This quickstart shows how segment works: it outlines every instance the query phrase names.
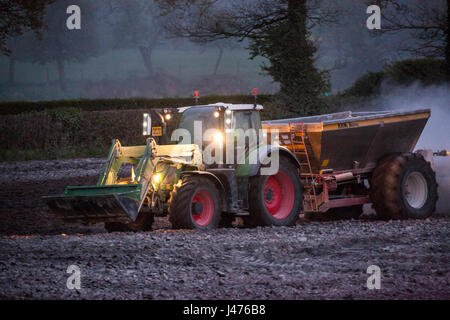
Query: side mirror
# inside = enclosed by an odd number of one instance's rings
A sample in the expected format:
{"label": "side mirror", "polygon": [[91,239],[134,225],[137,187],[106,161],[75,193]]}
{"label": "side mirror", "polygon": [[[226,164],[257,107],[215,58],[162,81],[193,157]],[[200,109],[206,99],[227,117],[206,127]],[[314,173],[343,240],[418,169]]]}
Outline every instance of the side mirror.
{"label": "side mirror", "polygon": [[233,128],[233,113],[230,109],[226,109],[224,113],[225,113],[225,130],[232,130]]}
{"label": "side mirror", "polygon": [[151,115],[148,113],[144,113],[143,116],[143,135],[151,135],[152,126],[151,119]]}

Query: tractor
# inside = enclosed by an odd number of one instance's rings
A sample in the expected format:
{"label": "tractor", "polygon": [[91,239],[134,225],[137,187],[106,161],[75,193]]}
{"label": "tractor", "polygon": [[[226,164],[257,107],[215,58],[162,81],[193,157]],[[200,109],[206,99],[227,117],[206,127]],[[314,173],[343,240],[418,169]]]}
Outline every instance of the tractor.
{"label": "tractor", "polygon": [[[206,229],[230,226],[237,215],[241,216],[248,226],[289,226],[295,223],[301,210],[303,189],[299,173],[300,163],[295,154],[285,147],[268,145],[259,133],[261,126],[260,112],[264,107],[256,104],[232,104],[219,103],[208,105],[198,105],[190,107],[155,109],[143,115],[143,134],[150,136],[144,146],[122,146],[119,140],[113,141],[106,163],[96,186],[68,186],[63,195],[44,197],[50,209],[68,222],[79,222],[87,224],[104,222],[107,231],[150,230],[155,216],[168,216],[173,228]],[[261,175],[262,169],[276,152],[280,170],[271,175]],[[212,146],[216,147],[212,152],[213,157],[224,158],[232,152],[236,156],[234,161],[205,161],[205,151]],[[119,173],[127,164],[130,169],[128,177],[120,177]],[[183,133],[201,141],[184,141]],[[224,143],[225,137],[231,138],[232,143]],[[201,139],[209,134],[210,139]],[[201,127],[196,129],[196,122]]]}

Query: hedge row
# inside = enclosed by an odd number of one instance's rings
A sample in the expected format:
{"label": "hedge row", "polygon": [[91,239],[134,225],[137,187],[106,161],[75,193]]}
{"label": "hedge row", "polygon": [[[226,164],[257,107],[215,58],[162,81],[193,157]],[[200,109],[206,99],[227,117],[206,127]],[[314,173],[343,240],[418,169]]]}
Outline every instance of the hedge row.
{"label": "hedge row", "polygon": [[[17,160],[46,159],[92,157],[105,157],[113,139],[118,138],[124,145],[145,145],[145,138],[142,134],[142,114],[149,109],[121,110],[89,111],[73,107],[59,107],[47,109],[42,112],[34,112],[11,115],[0,115],[0,129],[2,133],[0,137],[0,161]],[[284,117],[300,116],[301,115],[287,113],[270,103],[266,103],[264,111],[261,115],[263,120]],[[230,99],[223,99],[223,101],[230,101]],[[217,99],[210,102],[217,102]]]}
{"label": "hedge row", "polygon": [[444,83],[446,80],[446,64],[445,60],[439,59],[409,59],[386,65],[383,71],[377,72],[370,72],[364,75],[354,82],[352,86],[343,92],[343,96],[352,97],[366,97],[381,94],[382,84],[385,83],[383,94],[389,93],[389,89],[399,86],[407,86],[419,80],[424,86]]}
{"label": "hedge row", "polygon": [[[68,108],[66,107],[77,108],[86,111],[119,110],[143,109],[156,108],[163,108],[184,106],[193,105],[194,102],[192,98],[160,98],[156,99],[142,98],[131,98],[127,99],[91,99],[69,100],[31,102],[20,101],[16,102],[0,102],[0,115],[4,115],[19,114],[31,112],[49,110],[57,108]],[[199,98],[199,104],[206,104],[219,102],[236,103],[253,103],[255,98],[251,95],[235,95],[225,96],[212,95]],[[258,103],[263,104],[271,100],[271,95],[258,95]]]}
{"label": "hedge row", "polygon": [[[43,113],[0,116],[0,127],[2,131],[0,138],[0,160],[27,160],[31,158],[53,158],[58,157],[63,153],[69,153],[76,157],[73,150],[78,150],[80,156],[106,156],[106,152],[111,144],[112,139],[117,138],[125,145],[138,145],[145,144],[145,139],[142,135],[142,116],[143,110],[95,111],[86,112],[75,108],[67,108],[63,109],[57,109]],[[48,156],[40,156],[40,154]]]}

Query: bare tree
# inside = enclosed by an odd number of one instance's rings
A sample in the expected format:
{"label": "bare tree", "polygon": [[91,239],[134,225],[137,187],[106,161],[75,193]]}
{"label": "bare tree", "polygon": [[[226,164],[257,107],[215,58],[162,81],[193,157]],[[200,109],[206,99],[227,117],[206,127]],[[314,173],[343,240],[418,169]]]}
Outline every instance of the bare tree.
{"label": "bare tree", "polygon": [[72,61],[82,62],[98,53],[98,35],[96,31],[96,16],[95,3],[89,0],[78,0],[77,2],[83,11],[83,27],[75,32],[67,29],[65,25],[67,16],[66,11],[67,7],[73,3],[71,0],[59,0],[48,6],[44,21],[48,27],[46,31],[42,35],[42,39],[36,39],[30,44],[34,46],[32,57],[32,61],[42,64],[51,63],[56,63],[59,79],[59,84],[62,91],[66,90],[66,72],[65,63]]}
{"label": "bare tree", "polygon": [[227,52],[235,49],[242,46],[240,45],[241,44],[236,42],[231,39],[221,39],[223,40],[218,40],[211,42],[194,42],[194,44],[200,47],[200,53],[202,54],[208,49],[212,49],[217,50],[218,54],[215,62],[213,70],[212,75],[217,75],[221,64],[224,52],[227,51]]}
{"label": "bare tree", "polygon": [[7,42],[10,39],[22,35],[25,31],[34,30],[39,35],[39,31],[44,28],[43,18],[45,13],[46,6],[54,0],[0,0],[0,52],[4,54],[8,55],[12,52],[8,49]]}
{"label": "bare tree", "polygon": [[[171,13],[174,19],[166,25],[173,35],[187,37],[193,40],[206,41],[212,41],[234,37],[242,40],[246,38],[251,39],[260,39],[266,37],[261,31],[265,28],[289,20],[290,16],[289,12],[299,4],[306,1],[304,0],[192,0],[154,0],[160,5],[163,14]],[[318,0],[307,1],[307,9],[306,15],[309,30],[318,23],[333,22],[338,13],[332,6],[322,3]]]}
{"label": "bare tree", "polygon": [[165,38],[165,31],[163,27],[164,19],[160,14],[160,10],[157,4],[151,0],[109,0],[107,1],[113,20],[111,23],[113,27],[113,34],[115,41],[115,46],[119,48],[136,48],[139,50],[149,77],[152,77],[154,72],[152,56],[155,48],[163,42]]}
{"label": "bare tree", "polygon": [[261,56],[267,58],[270,64],[261,66],[275,81],[280,83],[280,91],[279,96],[283,103],[289,110],[306,114],[317,113],[321,107],[317,98],[327,87],[326,80],[323,73],[317,70],[314,65],[314,55],[316,50],[310,36],[310,29],[318,23],[330,21],[336,13],[330,11],[328,7],[319,1],[293,0],[157,0],[165,14],[171,14],[172,18],[167,28],[175,36],[187,37],[194,41],[202,41],[207,42],[230,38],[236,38],[241,41],[248,38],[252,57]]}

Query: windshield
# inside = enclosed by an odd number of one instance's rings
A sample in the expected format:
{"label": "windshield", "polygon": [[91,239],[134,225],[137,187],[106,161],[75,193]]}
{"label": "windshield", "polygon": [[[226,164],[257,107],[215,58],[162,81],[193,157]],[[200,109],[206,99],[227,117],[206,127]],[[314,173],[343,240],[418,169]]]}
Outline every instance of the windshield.
{"label": "windshield", "polygon": [[187,141],[180,141],[180,143],[193,143],[194,139],[194,121],[199,121],[202,125],[202,138],[205,131],[212,128],[215,129],[219,129],[219,118],[214,117],[214,112],[216,111],[216,107],[195,107],[188,109],[184,111],[179,121],[178,128],[184,129],[188,130],[191,136],[191,142]]}

